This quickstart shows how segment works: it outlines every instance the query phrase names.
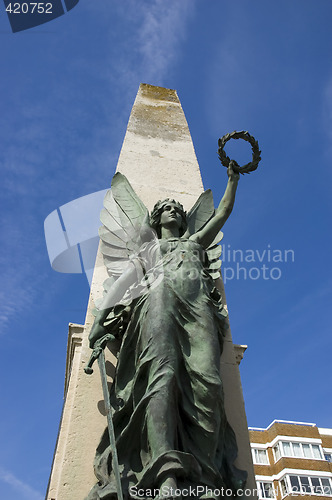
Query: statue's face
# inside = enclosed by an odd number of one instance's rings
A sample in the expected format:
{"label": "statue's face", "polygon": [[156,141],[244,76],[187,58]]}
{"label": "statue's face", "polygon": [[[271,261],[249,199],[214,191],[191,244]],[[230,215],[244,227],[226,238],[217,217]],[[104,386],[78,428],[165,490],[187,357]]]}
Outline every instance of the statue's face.
{"label": "statue's face", "polygon": [[163,208],[163,212],[162,210],[160,221],[160,225],[163,227],[175,226],[179,228],[181,227],[182,223],[182,215],[180,210],[178,206],[171,202],[168,202]]}

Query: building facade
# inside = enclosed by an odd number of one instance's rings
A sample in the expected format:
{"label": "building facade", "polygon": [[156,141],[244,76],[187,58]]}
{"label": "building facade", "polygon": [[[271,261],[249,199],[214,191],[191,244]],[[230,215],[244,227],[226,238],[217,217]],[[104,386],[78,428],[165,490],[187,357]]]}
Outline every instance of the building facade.
{"label": "building facade", "polygon": [[259,498],[281,500],[296,496],[315,500],[332,498],[332,429],[322,428],[317,427],[316,424],[275,420],[266,429],[256,428],[249,428],[251,447]]}

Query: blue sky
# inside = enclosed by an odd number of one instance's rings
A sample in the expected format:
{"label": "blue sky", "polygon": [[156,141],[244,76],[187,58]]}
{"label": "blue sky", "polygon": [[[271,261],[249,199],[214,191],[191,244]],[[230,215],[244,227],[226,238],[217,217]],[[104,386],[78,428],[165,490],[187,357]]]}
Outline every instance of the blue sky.
{"label": "blue sky", "polygon": [[[330,0],[242,0],[234,3],[221,0],[81,1],[71,12],[45,25],[13,35],[2,6],[0,19],[1,89],[0,139],[1,191],[1,340],[2,346],[0,436],[0,497],[7,500],[39,500],[44,498],[61,414],[68,322],[84,323],[89,290],[85,275],[58,274],[50,268],[42,224],[49,213],[69,201],[108,187],[115,169],[133,102],[141,82],[177,89],[190,128],[206,189],[211,186],[216,201],[221,198],[226,182],[226,171],[216,156],[218,137],[233,130],[247,130],[259,140],[263,159],[256,173],[241,178],[234,212],[224,229],[225,248],[256,251],[293,250],[295,261],[273,263],[263,258],[264,265],[280,269],[281,279],[244,279],[244,275],[225,282],[234,342],[250,346],[240,367],[249,426],[266,427],[274,418],[312,422],[322,427],[331,427],[331,364],[330,303],[331,268],[330,249],[332,130],[332,5]],[[250,156],[248,144],[231,144],[234,156],[246,162]],[[247,268],[263,266],[257,261],[239,265]],[[236,270],[237,261],[223,264]]]}

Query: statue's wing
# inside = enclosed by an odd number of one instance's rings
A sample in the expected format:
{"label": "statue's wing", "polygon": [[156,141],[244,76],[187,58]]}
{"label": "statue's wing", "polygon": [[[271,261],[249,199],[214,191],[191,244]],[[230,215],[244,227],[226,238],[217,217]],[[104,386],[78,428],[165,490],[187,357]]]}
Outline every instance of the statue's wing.
{"label": "statue's wing", "polygon": [[209,262],[208,267],[208,271],[210,275],[213,279],[218,279],[220,276],[220,272],[221,262],[220,258],[222,249],[219,244],[223,237],[223,233],[221,230],[217,235],[214,240],[206,251],[208,258]]}
{"label": "statue's wing", "polygon": [[143,224],[144,218],[148,215],[148,211],[144,204],[137,195],[129,182],[125,176],[118,172],[113,177],[111,185],[111,189],[115,201],[119,209],[119,214],[123,227],[131,227],[135,229]]}
{"label": "statue's wing", "polygon": [[200,195],[198,199],[187,215],[187,221],[189,234],[193,234],[200,230],[211,218],[214,214],[215,209],[214,208],[213,196],[211,191],[212,190],[208,189]]}
{"label": "statue's wing", "polygon": [[[210,189],[203,192],[187,215],[187,220],[189,233],[193,234],[202,229],[215,213],[213,197],[211,190]],[[207,254],[209,262],[208,269],[209,273],[214,280],[220,277],[220,272],[221,262],[220,258],[221,254],[221,247],[219,244],[223,237],[223,233],[220,231],[215,238],[207,250]]]}
{"label": "statue's wing", "polygon": [[139,249],[141,244],[140,237],[140,230],[142,225],[148,214],[147,209],[135,192],[126,177],[120,173],[116,173],[113,178],[111,185],[111,190],[107,191],[104,201],[104,208],[102,209],[100,218],[103,225],[100,229],[99,233],[101,240],[101,250],[108,273],[111,278],[105,281],[104,286],[107,290],[115,280],[121,275],[128,265],[129,260]]}

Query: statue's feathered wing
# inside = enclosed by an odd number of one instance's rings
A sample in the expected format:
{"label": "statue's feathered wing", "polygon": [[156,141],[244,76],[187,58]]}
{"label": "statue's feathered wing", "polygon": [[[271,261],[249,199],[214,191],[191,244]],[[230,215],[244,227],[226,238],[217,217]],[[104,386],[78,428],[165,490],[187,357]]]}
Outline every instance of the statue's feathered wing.
{"label": "statue's feathered wing", "polygon": [[148,216],[148,210],[133,189],[126,177],[120,173],[116,173],[113,178],[111,185],[111,189],[106,194],[104,201],[104,207],[101,212],[100,218],[103,225],[99,230],[99,234],[101,241],[101,250],[108,273],[110,278],[104,282],[104,287],[106,292],[114,282],[125,270],[128,265],[129,261],[139,250],[142,243],[140,235],[142,227],[147,220]]}
{"label": "statue's feathered wing", "polygon": [[[191,235],[202,229],[213,216],[215,212],[212,191],[209,189],[202,193],[187,215],[188,230]],[[208,260],[209,258],[209,273],[214,280],[220,277],[220,272],[221,262],[220,258],[221,254],[221,247],[219,244],[223,237],[223,233],[220,231],[215,238],[207,250]]]}

